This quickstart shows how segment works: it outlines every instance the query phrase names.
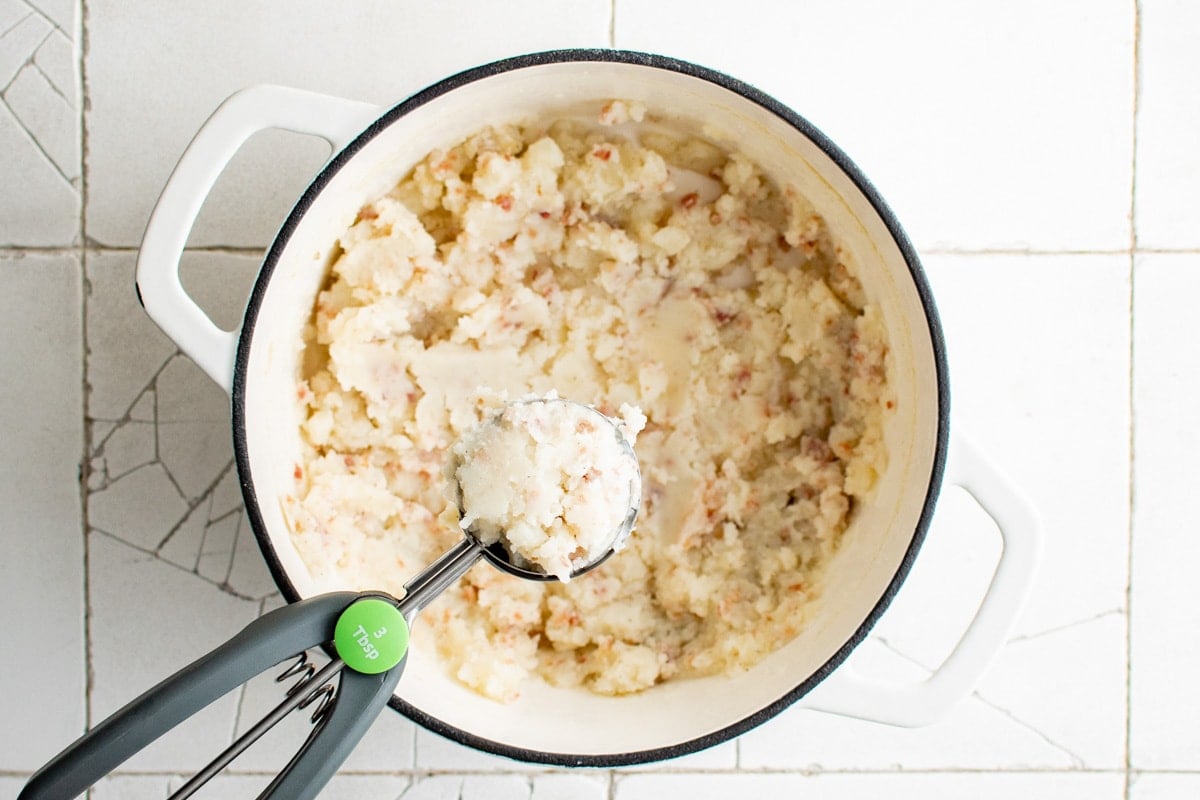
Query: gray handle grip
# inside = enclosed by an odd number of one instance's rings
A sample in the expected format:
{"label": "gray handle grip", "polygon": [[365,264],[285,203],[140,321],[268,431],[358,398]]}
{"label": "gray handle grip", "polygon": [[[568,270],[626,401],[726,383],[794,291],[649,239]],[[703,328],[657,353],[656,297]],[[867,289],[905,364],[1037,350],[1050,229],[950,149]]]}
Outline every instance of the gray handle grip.
{"label": "gray handle grip", "polygon": [[[232,639],[144,693],[75,741],[33,776],[20,794],[17,800],[66,800],[77,796],[137,752],[204,707],[261,672],[306,649],[331,640],[339,614],[359,596],[350,591],[320,595],[279,609],[255,620]],[[376,715],[363,715],[361,726],[336,715],[345,708],[344,716],[359,702],[375,703],[386,679],[392,678],[392,687],[402,671],[398,668],[381,676],[353,676],[380,680],[344,680],[333,714],[306,744],[306,750],[316,739],[330,743],[327,753],[340,753],[340,743],[330,742],[329,735],[340,731],[350,738],[351,749]],[[291,786],[289,774],[307,774],[294,760],[280,786]],[[348,748],[333,764],[334,771],[348,753]],[[278,797],[312,797],[308,794],[282,794]],[[350,689],[350,696],[343,697],[341,692]]]}

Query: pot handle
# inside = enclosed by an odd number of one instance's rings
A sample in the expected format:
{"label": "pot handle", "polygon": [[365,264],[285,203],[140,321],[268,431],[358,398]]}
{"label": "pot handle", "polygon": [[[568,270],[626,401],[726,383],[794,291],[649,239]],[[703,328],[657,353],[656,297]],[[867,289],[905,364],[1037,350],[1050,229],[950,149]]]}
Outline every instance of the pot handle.
{"label": "pot handle", "polygon": [[381,115],[382,108],[369,104],[276,85],[260,85],[241,90],[225,100],[202,126],[184,152],[153,209],[139,251],[136,274],[138,296],[147,313],[163,331],[227,393],[231,391],[239,331],[220,330],[185,291],[179,279],[179,264],[190,232],[203,203],[221,172],[244,142],[257,131],[273,128],[320,136],[331,144],[335,153]]}
{"label": "pot handle", "polygon": [[800,702],[803,707],[897,726],[918,727],[940,721],[953,706],[968,695],[1006,642],[1030,589],[1039,557],[1041,536],[1039,522],[1029,502],[966,439],[953,436],[945,482],[965,489],[997,524],[1003,540],[1003,550],[990,585],[974,617],[951,654],[924,682],[899,684],[868,679],[844,668],[836,670]]}

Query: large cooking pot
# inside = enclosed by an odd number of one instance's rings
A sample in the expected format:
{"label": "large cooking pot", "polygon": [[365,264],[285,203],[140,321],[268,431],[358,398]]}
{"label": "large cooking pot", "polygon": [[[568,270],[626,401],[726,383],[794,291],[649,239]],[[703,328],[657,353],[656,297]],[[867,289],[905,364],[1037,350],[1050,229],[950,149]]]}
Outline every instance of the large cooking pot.
{"label": "large cooking pot", "polygon": [[[657,112],[701,122],[737,146],[781,184],[792,184],[810,199],[840,244],[853,252],[866,293],[881,308],[890,342],[889,374],[897,405],[885,427],[888,464],[871,499],[858,509],[828,570],[825,590],[810,621],[793,641],[743,674],[669,682],[632,696],[608,697],[534,684],[510,705],[497,704],[452,681],[420,647],[413,654],[391,706],[438,733],[483,750],[530,761],[582,765],[619,765],[674,757],[712,745],[744,732],[797,701],[813,708],[910,727],[933,721],[967,693],[1003,643],[1028,590],[1037,553],[1036,523],[1027,507],[972,449],[949,435],[947,369],[938,317],[916,253],[891,212],[847,156],[803,118],[758,90],[711,70],[659,56],[607,50],[566,50],[508,59],[449,77],[390,109],[276,86],[259,86],[234,94],[214,113],[185,152],[153,212],[138,258],[137,285],[146,311],[231,396],[234,447],[247,512],[271,572],[289,602],[337,588],[314,579],[289,539],[279,500],[293,489],[293,467],[301,454],[295,389],[303,328],[328,270],[337,240],[365,204],[383,194],[433,148],[448,146],[484,126],[616,98],[639,101]],[[1003,555],[978,612],[953,653],[927,681],[909,686],[869,682],[838,667],[882,615],[913,564],[944,480],[965,487],[996,521],[1004,539]],[[300,198],[268,250],[239,332],[219,330],[184,292],[177,267],[191,226],[217,176],[244,140],[266,127],[322,135],[336,153]]]}

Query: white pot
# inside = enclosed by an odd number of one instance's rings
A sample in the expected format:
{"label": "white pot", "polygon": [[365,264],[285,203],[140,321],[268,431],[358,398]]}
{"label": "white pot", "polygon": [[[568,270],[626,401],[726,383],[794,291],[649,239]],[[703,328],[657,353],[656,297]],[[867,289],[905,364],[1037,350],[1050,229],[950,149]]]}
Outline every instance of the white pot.
{"label": "white pot", "polygon": [[[260,86],[234,94],[215,112],[188,147],[153,212],[138,259],[137,284],[147,312],[232,398],[236,455],[248,515],[276,580],[289,601],[336,588],[316,582],[292,546],[278,500],[293,489],[293,465],[299,460],[298,413],[294,399],[302,330],[329,266],[333,245],[363,205],[383,194],[432,148],[448,146],[484,126],[616,98],[639,101],[651,109],[701,121],[733,142],[780,183],[794,185],[810,199],[842,246],[854,251],[865,293],[882,308],[890,343],[890,380],[897,402],[886,428],[888,464],[872,500],[861,507],[829,567],[827,586],[813,620],[792,642],[744,674],[670,682],[631,696],[613,698],[537,685],[511,705],[498,705],[457,684],[419,650],[412,654],[392,706],[439,733],[484,750],[532,761],[610,766],[672,757],[715,744],[757,725],[797,700],[813,708],[900,725],[931,723],[968,692],[1003,643],[1031,582],[1038,544],[1035,521],[1024,503],[970,448],[949,438],[947,376],[939,323],[918,258],[893,215],[847,156],[798,115],[755,89],[701,67],[657,56],[613,51],[563,51],[516,58],[471,70],[434,85],[390,110],[282,87]],[[926,681],[915,685],[882,685],[836,669],[880,617],[911,567],[930,519],[945,472],[947,480],[966,487],[995,519],[1004,539],[1003,555],[980,609],[952,656]],[[220,331],[185,293],[178,279],[178,262],[194,217],[220,171],[246,138],[269,126],[322,135],[337,152],[302,196],[269,249],[239,332]]]}

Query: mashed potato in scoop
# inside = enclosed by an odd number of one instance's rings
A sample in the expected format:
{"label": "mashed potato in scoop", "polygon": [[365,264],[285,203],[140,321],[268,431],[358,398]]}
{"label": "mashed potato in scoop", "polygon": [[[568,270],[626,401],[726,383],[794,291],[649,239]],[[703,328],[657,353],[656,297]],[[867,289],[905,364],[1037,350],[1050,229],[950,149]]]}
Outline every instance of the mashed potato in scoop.
{"label": "mashed potato in scoop", "polygon": [[629,437],[634,437],[645,421],[638,409],[625,405],[621,410],[626,420],[619,425],[586,406],[561,400],[553,395],[508,404],[495,416],[467,433],[453,448],[448,473],[462,512],[459,526],[486,545],[501,542],[515,565],[554,576],[566,583],[575,571],[596,561],[611,550],[624,548],[631,508],[640,503],[640,477]]}

